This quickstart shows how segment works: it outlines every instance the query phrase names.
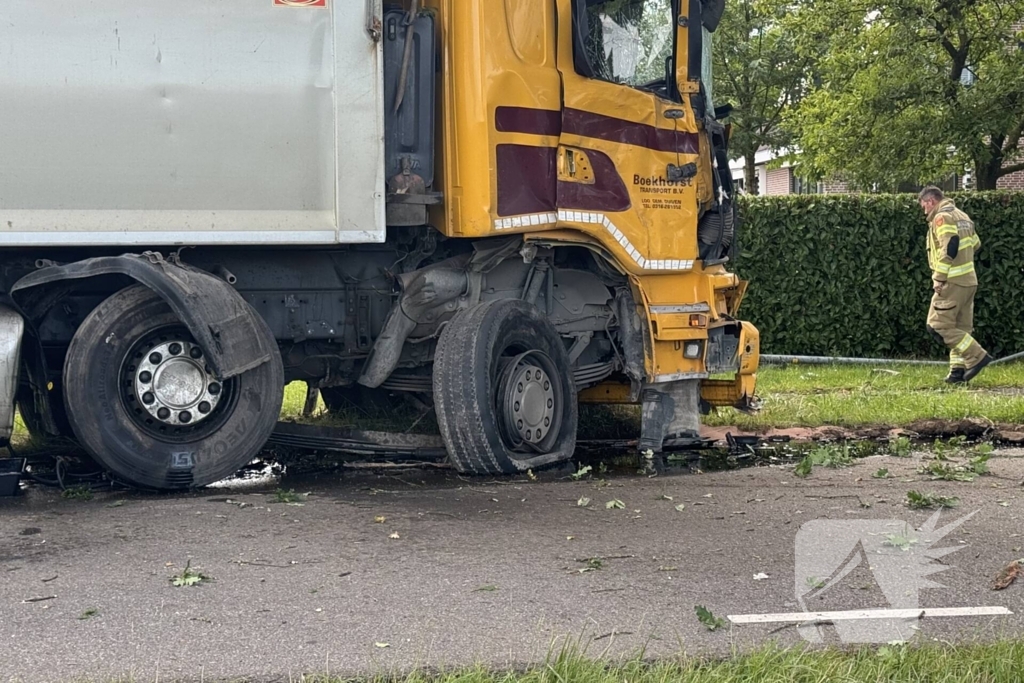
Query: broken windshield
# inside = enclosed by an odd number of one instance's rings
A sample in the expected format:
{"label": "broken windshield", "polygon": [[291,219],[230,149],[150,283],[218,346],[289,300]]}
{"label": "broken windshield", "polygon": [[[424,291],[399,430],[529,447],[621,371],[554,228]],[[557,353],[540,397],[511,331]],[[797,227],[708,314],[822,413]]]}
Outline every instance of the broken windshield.
{"label": "broken windshield", "polygon": [[675,24],[671,0],[599,0],[587,3],[586,16],[587,26],[583,27],[586,55],[595,78],[632,87],[650,87],[664,82],[667,71],[666,63],[673,55],[673,37]]}

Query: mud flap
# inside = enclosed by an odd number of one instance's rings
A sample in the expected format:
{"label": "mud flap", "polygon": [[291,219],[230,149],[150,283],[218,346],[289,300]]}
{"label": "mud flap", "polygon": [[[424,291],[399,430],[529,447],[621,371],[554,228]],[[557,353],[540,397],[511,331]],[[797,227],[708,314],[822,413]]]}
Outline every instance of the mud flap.
{"label": "mud flap", "polygon": [[[141,255],[127,254],[121,256],[92,258],[66,265],[44,267],[20,279],[11,289],[11,294],[18,303],[24,305],[22,299],[31,290],[55,283],[112,274],[126,275],[152,290],[164,299],[205,351],[211,367],[218,378],[225,379],[236,376],[268,362],[277,350],[269,347],[260,331],[258,315],[232,286],[218,277],[175,261],[165,260],[160,253],[146,252]],[[40,317],[46,312],[35,309],[32,314]]]}
{"label": "mud flap", "polygon": [[684,447],[700,444],[700,380],[684,380],[678,381],[645,385],[642,394],[642,417],[639,450],[644,453],[649,450],[655,453],[660,453],[667,447]]}

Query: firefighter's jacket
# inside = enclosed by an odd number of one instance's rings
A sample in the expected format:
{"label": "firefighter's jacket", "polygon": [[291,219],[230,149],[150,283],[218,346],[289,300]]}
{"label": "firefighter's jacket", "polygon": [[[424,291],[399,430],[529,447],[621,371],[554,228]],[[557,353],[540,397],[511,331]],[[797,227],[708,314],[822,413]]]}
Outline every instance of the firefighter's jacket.
{"label": "firefighter's jacket", "polygon": [[927,242],[928,256],[933,282],[948,282],[963,286],[977,286],[977,280],[974,263],[975,256],[981,245],[974,223],[967,214],[957,208],[952,200],[944,199],[928,217],[929,227]]}

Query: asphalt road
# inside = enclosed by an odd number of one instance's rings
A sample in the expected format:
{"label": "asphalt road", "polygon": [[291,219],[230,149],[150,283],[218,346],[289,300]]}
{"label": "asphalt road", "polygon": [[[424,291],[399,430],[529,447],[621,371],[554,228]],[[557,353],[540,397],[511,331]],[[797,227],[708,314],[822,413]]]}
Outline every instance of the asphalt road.
{"label": "asphalt road", "polygon": [[[990,588],[999,569],[1024,554],[1024,456],[1008,450],[992,461],[992,475],[971,483],[926,481],[914,460],[870,457],[845,470],[816,469],[808,479],[795,478],[792,466],[750,468],[703,474],[680,471],[650,478],[627,472],[581,481],[567,480],[563,471],[505,480],[462,479],[447,471],[420,469],[334,473],[283,481],[282,486],[311,494],[298,506],[274,501],[278,482],[211,489],[185,495],[100,494],[90,501],[64,500],[54,490],[34,489],[16,499],[0,499],[0,681],[223,679],[290,680],[304,672],[365,673],[478,663],[501,667],[539,660],[570,637],[592,653],[722,653],[767,642],[798,643],[797,628],[778,624],[727,627],[711,633],[694,616],[695,605],[705,605],[717,616],[798,610],[794,554],[799,530],[813,520],[905,519],[900,533],[912,538],[931,513],[908,510],[903,503],[908,488],[959,496],[960,508],[943,513],[940,525],[976,510],[976,514],[946,536],[944,546],[961,549],[938,560],[949,569],[933,578],[947,587],[920,590],[921,607],[1007,606],[1014,616],[919,620],[908,634],[915,638],[965,639],[1022,633],[1024,626],[1024,578],[1001,592]],[[893,596],[872,583],[871,558],[808,609],[851,609],[894,605]],[[189,562],[213,579],[194,587],[173,588],[169,579]],[[894,479],[871,478],[879,467],[887,467]],[[830,643],[838,637],[828,626],[822,631]],[[605,507],[612,500],[623,501],[623,510]]]}

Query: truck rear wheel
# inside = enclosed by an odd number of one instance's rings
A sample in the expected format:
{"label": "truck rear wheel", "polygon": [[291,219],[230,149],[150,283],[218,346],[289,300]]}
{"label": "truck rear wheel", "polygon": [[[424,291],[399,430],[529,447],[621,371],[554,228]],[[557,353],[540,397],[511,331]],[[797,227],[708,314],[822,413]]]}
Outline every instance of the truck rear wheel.
{"label": "truck rear wheel", "polygon": [[[65,402],[69,421],[81,445],[103,466],[127,483],[153,489],[180,489],[207,485],[231,475],[255,456],[264,445],[279,418],[283,394],[283,366],[278,353],[269,362],[222,382],[213,376],[205,362],[204,352],[165,302],[146,287],[135,286],[112,295],[89,314],[76,333],[68,350],[64,370]],[[265,323],[261,326],[270,344],[276,343]]]}
{"label": "truck rear wheel", "polygon": [[578,419],[576,393],[570,362],[563,342],[550,321],[533,306],[518,300],[498,300],[483,303],[460,313],[448,323],[438,342],[433,369],[434,401],[439,427],[453,465],[460,471],[475,474],[513,473],[570,459],[574,451]]}

